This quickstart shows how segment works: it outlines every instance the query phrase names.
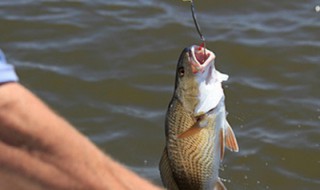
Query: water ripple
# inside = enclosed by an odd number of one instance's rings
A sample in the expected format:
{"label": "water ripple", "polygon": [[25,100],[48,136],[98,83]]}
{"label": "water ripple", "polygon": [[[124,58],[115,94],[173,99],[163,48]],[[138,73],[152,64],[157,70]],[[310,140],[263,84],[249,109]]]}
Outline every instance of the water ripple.
{"label": "water ripple", "polygon": [[[0,0],[1,47],[6,53],[9,62],[15,65],[22,81],[53,107],[73,123],[102,149],[129,166],[135,171],[161,185],[157,166],[164,144],[164,127],[165,111],[172,95],[176,63],[183,48],[200,42],[192,21],[189,4],[181,1],[133,0],[106,1],[61,0]],[[316,1],[259,1],[216,0],[218,1],[196,2],[198,19],[208,43],[208,47],[217,54],[216,68],[230,75],[230,80],[224,84],[229,121],[233,127],[240,145],[240,153],[227,153],[221,173],[229,189],[317,189],[319,185],[318,174],[319,162],[320,85],[319,64],[320,56],[319,13],[315,12]]]}

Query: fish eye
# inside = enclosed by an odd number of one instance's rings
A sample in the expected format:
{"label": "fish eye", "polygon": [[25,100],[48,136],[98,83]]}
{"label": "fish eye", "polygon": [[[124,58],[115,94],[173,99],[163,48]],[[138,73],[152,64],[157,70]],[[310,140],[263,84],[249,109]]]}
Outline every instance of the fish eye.
{"label": "fish eye", "polygon": [[184,67],[179,67],[178,70],[179,77],[183,77],[185,73]]}

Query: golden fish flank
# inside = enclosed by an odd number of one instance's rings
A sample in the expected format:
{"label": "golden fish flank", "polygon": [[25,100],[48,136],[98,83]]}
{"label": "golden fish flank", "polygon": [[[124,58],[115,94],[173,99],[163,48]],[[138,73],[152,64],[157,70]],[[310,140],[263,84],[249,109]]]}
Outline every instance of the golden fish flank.
{"label": "golden fish flank", "polygon": [[214,53],[208,50],[204,51],[201,47],[195,46],[184,49],[180,56],[177,67],[174,93],[167,111],[165,125],[166,145],[160,163],[160,170],[162,181],[165,187],[171,190],[207,190],[220,189],[225,190],[226,188],[220,180],[218,175],[220,163],[223,157],[225,146],[236,153],[239,149],[232,129],[226,120],[226,114],[224,102],[224,95],[221,82],[227,80],[228,76],[219,72],[215,69],[214,62],[215,57]]}

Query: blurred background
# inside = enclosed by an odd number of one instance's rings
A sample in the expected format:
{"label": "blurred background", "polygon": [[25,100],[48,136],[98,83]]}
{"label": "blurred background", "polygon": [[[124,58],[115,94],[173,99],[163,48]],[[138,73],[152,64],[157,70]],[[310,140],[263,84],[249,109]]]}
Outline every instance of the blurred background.
{"label": "blurred background", "polygon": [[[175,68],[179,55],[184,48],[201,42],[195,29],[190,12],[190,4],[179,0],[119,0],[115,1],[107,0],[0,0],[0,46],[6,54],[9,63],[14,64],[20,77],[21,82],[44,100],[56,111],[67,119],[106,153],[136,172],[161,186],[158,164],[164,145],[164,121],[166,109],[173,91]],[[291,1],[217,0],[195,0],[196,9],[199,23],[208,42],[207,47],[216,53],[216,66],[220,71],[229,75],[231,79],[224,83],[228,119],[236,134],[240,148],[240,153],[226,152],[220,174],[229,190],[258,190],[262,189],[283,190],[319,189],[320,185],[320,26],[320,0]]]}

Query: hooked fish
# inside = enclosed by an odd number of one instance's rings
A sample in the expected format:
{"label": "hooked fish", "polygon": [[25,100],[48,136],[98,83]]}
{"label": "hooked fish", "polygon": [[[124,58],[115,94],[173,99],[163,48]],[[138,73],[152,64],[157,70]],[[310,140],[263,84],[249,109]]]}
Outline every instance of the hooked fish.
{"label": "hooked fish", "polygon": [[225,147],[235,152],[240,151],[233,131],[226,119],[226,113],[224,101],[224,94],[221,83],[228,79],[228,75],[221,73],[214,68],[215,54],[209,50],[203,51],[203,47],[194,45],[188,48],[184,49],[180,56],[177,66],[174,91],[173,96],[169,104],[166,116],[165,125],[165,129],[166,143],[159,166],[162,181],[165,187],[170,190],[226,190],[226,188],[218,176],[220,164],[223,158]]}

